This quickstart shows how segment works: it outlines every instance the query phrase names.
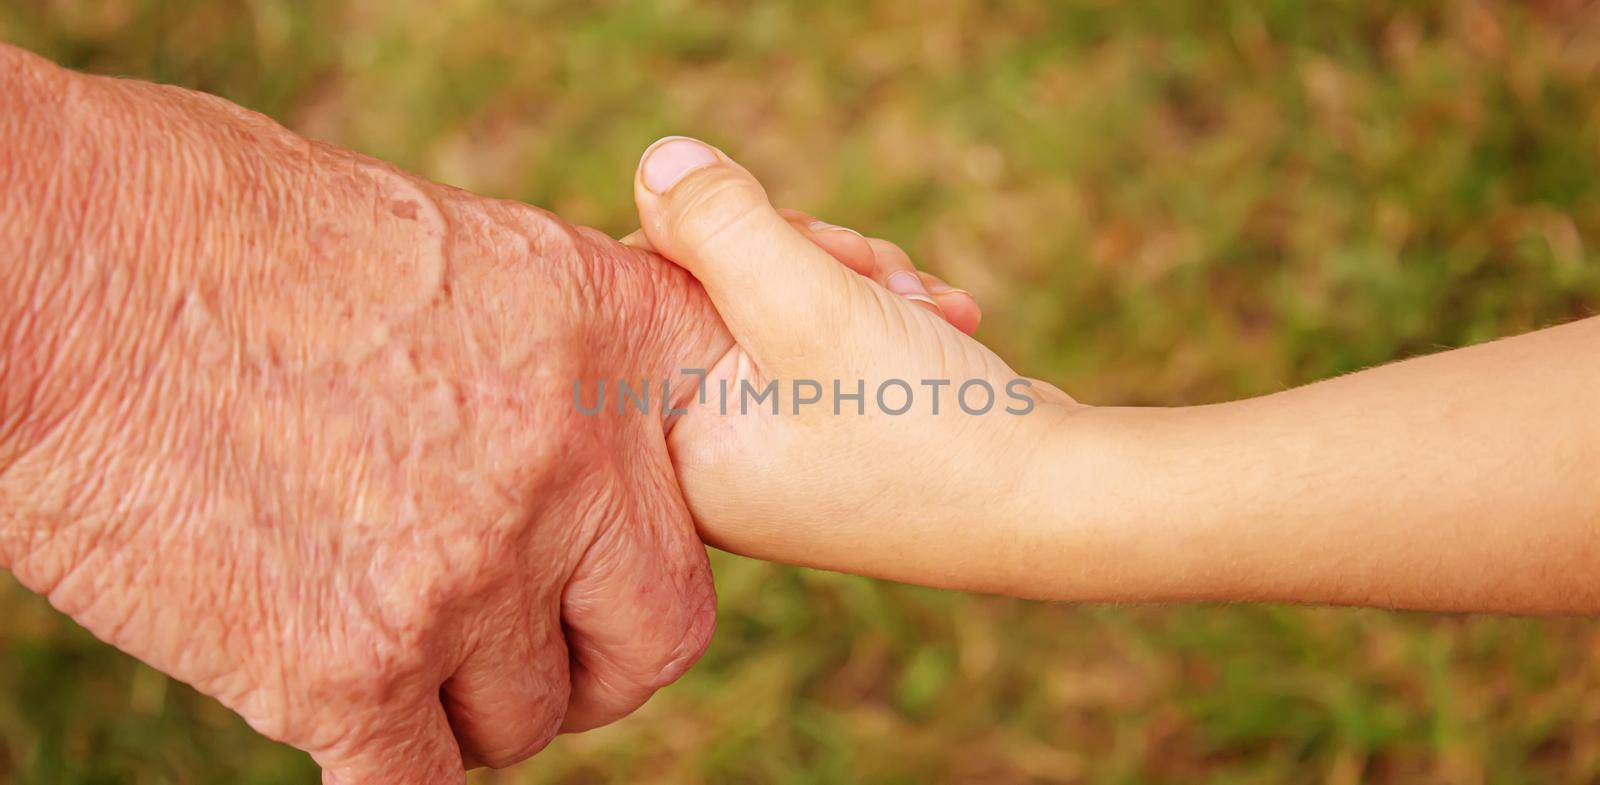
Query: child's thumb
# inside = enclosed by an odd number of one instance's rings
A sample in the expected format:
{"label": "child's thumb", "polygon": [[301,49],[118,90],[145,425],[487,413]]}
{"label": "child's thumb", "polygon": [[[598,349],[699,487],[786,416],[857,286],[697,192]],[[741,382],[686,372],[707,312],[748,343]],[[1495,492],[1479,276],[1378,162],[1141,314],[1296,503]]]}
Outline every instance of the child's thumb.
{"label": "child's thumb", "polygon": [[652,145],[642,157],[635,180],[635,196],[643,232],[657,251],[690,271],[702,283],[734,337],[768,373],[808,353],[825,335],[817,325],[835,323],[831,316],[843,311],[855,276],[796,230],[771,207],[764,189],[748,171],[707,144],[684,137],[668,137]]}

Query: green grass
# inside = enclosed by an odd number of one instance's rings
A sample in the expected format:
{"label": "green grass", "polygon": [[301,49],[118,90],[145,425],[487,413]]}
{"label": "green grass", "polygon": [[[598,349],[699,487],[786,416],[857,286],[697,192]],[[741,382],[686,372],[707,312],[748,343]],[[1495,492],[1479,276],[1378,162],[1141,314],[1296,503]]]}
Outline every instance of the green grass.
{"label": "green grass", "polygon": [[[527,200],[617,234],[631,229],[629,177],[641,148],[663,133],[696,133],[723,145],[769,182],[777,201],[892,238],[987,305],[982,337],[1020,368],[1097,403],[1182,404],[1249,395],[1595,312],[1600,288],[1600,11],[1583,2],[1289,2],[1285,0],[1096,0],[1070,4],[941,0],[775,2],[423,0],[293,3],[282,0],[0,0],[0,37],[83,69],[169,81],[221,94],[305,131],[482,193]],[[717,557],[722,626],[703,664],[630,721],[561,742],[535,761],[478,783],[1381,782],[1582,782],[1600,779],[1600,627],[1587,620],[1519,620],[1275,607],[1094,608],[967,597]],[[0,783],[265,783],[314,781],[301,755],[259,739],[219,707],[97,643],[36,599],[5,588],[0,613]]]}

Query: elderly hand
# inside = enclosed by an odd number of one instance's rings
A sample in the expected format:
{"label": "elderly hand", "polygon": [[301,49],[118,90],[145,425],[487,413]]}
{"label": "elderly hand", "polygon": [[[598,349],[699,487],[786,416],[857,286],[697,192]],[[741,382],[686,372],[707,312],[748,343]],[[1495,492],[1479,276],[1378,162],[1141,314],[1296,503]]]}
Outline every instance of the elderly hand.
{"label": "elderly hand", "polygon": [[72,74],[14,49],[0,47],[0,533],[0,556],[16,577],[101,638],[224,702],[263,733],[311,752],[330,783],[430,784],[462,781],[463,763],[502,766],[534,754],[559,730],[591,729],[628,713],[695,661],[712,634],[714,599],[706,562],[671,472],[661,416],[583,416],[573,404],[573,381],[661,379],[724,354],[731,342],[691,277],[666,262],[536,210],[431,184],[364,157],[307,140],[225,101],[173,88]]}

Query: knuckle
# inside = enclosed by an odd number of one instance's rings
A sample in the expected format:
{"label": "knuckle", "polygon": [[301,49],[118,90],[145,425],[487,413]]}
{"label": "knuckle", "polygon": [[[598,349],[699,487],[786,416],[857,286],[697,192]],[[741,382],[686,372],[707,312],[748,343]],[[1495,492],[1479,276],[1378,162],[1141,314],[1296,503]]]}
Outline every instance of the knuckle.
{"label": "knuckle", "polygon": [[663,687],[677,680],[703,655],[712,640],[716,626],[716,601],[714,592],[705,590],[697,608],[689,615],[682,640],[660,668],[651,686]]}
{"label": "knuckle", "polygon": [[673,611],[662,618],[670,620],[653,637],[658,643],[652,647],[652,656],[641,658],[636,675],[639,686],[652,690],[661,688],[677,680],[699,659],[711,642],[716,626],[716,596],[703,548],[692,551],[687,561],[668,568],[676,587]]}
{"label": "knuckle", "polygon": [[522,731],[523,738],[519,741],[501,746],[474,751],[476,756],[488,767],[497,769],[510,767],[533,757],[549,745],[559,731],[561,716],[550,718],[537,718]]}

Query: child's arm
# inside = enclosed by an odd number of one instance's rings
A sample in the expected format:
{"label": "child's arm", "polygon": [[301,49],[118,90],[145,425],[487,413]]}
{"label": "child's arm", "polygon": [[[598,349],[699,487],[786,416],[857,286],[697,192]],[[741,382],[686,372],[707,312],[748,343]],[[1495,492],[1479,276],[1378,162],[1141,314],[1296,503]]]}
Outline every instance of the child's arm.
{"label": "child's arm", "polygon": [[[962,413],[948,391],[973,378],[1002,390],[1017,377],[997,357],[918,306],[845,269],[773,213],[755,179],[723,155],[685,149],[680,141],[648,152],[635,188],[645,234],[657,249],[697,274],[740,344],[711,377],[787,389],[793,379],[867,384],[868,412],[839,414],[827,394],[821,405],[756,416],[692,408],[668,437],[689,502],[707,542],[747,555],[932,585],[1071,600],[1279,600],[1461,610],[1582,613],[1600,608],[1600,413],[1600,320],[1594,319],[1509,340],[1406,362],[1259,399],[1187,409],[1121,409],[1082,407],[1046,385],[1035,384],[1037,407],[1026,415]],[[872,391],[885,379],[907,380],[916,391],[930,377],[950,383],[936,415],[924,395],[902,416],[879,411]]]}
{"label": "child's arm", "polygon": [[[1387,366],[1262,398],[1186,409],[1090,409],[1049,435],[1052,446],[1031,476],[1035,505],[1022,526],[1043,556],[1023,568],[1045,596],[1080,599],[1204,599],[1269,600],[1472,611],[1531,612],[1592,612],[1600,610],[1600,318]],[[1072,489],[1051,498],[1049,487]]]}

